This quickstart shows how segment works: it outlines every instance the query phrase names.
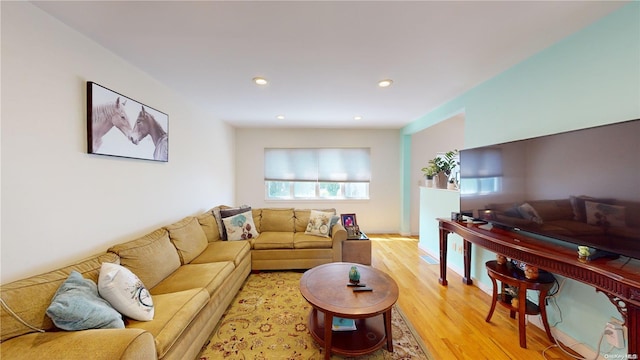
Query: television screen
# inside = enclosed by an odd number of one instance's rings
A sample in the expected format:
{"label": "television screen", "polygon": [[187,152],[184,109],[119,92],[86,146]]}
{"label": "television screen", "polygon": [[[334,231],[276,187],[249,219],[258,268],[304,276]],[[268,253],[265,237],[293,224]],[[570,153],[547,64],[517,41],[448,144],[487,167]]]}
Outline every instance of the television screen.
{"label": "television screen", "polygon": [[464,213],[471,213],[474,218],[513,230],[524,231],[577,245],[589,246],[593,249],[640,259],[640,119],[607,125],[460,151],[460,210]]}

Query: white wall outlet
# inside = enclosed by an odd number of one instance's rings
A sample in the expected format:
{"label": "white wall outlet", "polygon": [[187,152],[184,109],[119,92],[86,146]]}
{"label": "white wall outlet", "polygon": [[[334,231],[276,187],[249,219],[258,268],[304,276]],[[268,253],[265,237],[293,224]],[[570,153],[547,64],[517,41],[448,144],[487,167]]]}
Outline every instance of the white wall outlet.
{"label": "white wall outlet", "polygon": [[623,321],[615,317],[611,317],[609,322],[615,324],[613,325],[618,325],[623,329],[624,339],[624,343],[622,344],[626,344],[628,340],[628,330],[627,326],[623,326]]}
{"label": "white wall outlet", "polygon": [[622,326],[613,322],[608,322],[605,327],[605,337],[608,343],[613,346],[617,348],[624,348],[624,335],[623,331]]}

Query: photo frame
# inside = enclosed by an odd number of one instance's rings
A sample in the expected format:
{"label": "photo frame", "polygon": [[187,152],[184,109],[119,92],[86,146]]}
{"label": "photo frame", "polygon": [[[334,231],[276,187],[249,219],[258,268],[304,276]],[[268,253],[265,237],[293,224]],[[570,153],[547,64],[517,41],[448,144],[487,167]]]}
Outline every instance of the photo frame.
{"label": "photo frame", "polygon": [[360,239],[362,234],[360,230],[358,225],[353,225],[355,226],[349,226],[345,227],[345,229],[347,232],[347,239],[351,240],[356,239]]}
{"label": "photo frame", "polygon": [[168,162],[169,142],[168,115],[156,109],[93,82],[87,81],[87,148],[89,154],[94,154],[164,162]]}
{"label": "photo frame", "polygon": [[353,226],[357,226],[356,214],[341,214],[341,221],[343,225],[345,228]]}

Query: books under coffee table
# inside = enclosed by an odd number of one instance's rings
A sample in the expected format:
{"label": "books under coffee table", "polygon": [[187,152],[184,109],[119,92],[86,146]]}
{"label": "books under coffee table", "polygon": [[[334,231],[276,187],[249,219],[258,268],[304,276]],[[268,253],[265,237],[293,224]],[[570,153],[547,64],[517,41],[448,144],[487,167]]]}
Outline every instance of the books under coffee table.
{"label": "books under coffee table", "polygon": [[353,331],[357,329],[355,324],[355,320],[354,319],[350,319],[338,317],[333,317],[332,330],[335,331]]}

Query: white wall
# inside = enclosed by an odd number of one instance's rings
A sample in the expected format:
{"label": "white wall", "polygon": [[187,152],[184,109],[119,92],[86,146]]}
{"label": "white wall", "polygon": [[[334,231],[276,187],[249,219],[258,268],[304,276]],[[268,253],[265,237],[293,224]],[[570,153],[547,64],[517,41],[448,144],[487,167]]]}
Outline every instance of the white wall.
{"label": "white wall", "polygon": [[[340,130],[318,129],[252,129],[238,128],[236,132],[236,193],[237,205],[245,204],[257,207],[336,208],[338,213],[356,213],[357,221],[362,231],[372,233],[398,232],[400,224],[400,140],[398,130]],[[292,148],[311,147],[371,147],[371,179],[369,200],[352,200],[344,201],[324,200],[304,202],[295,201],[265,201],[264,174],[264,151],[265,147],[288,147]]]}
{"label": "white wall", "polygon": [[463,112],[449,119],[445,120],[426,129],[416,133],[411,136],[411,157],[410,166],[412,171],[410,204],[411,208],[410,215],[411,215],[410,224],[411,234],[418,234],[420,231],[420,191],[419,184],[424,186],[424,173],[420,170],[428,165],[428,161],[436,157],[437,153],[443,153],[457,149],[459,150],[464,148],[464,126],[465,118]]}
{"label": "white wall", "polygon": [[[231,202],[234,189],[233,128],[196,108],[164,86],[108,51],[28,3],[20,2],[2,2],[2,85],[2,115],[1,279],[2,283],[49,270],[106,250],[112,244],[129,240],[188,215],[198,214],[218,204]],[[170,155],[168,163],[89,155],[86,150],[86,81],[93,81],[169,114]]]}

